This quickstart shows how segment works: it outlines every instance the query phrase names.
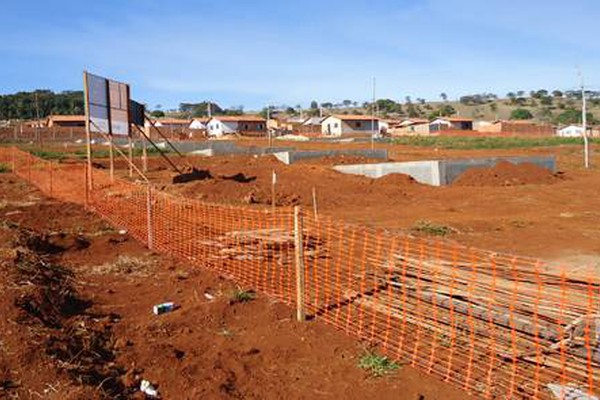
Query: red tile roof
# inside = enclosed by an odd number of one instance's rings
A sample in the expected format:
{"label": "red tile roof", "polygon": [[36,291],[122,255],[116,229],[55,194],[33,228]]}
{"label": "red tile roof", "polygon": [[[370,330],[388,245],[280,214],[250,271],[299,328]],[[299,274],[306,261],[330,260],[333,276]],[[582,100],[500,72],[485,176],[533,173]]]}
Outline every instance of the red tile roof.
{"label": "red tile roof", "polygon": [[263,118],[259,116],[255,115],[240,115],[238,116],[213,116],[212,118],[225,122],[265,122],[267,121]]}
{"label": "red tile roof", "polygon": [[373,118],[373,117],[369,115],[348,115],[339,114],[335,115],[331,115],[327,117],[334,117],[339,119],[343,121],[370,121],[374,119],[379,120],[378,116]]}

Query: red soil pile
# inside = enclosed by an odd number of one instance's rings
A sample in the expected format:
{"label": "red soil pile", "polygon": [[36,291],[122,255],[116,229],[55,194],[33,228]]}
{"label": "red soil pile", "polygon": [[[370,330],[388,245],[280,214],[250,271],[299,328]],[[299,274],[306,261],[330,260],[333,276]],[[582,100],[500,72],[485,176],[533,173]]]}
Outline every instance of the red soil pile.
{"label": "red soil pile", "polygon": [[394,174],[389,174],[376,179],[373,182],[374,185],[381,186],[396,186],[400,187],[414,185],[420,185],[415,179],[408,175],[399,173],[392,173]]}
{"label": "red soil pile", "polygon": [[456,186],[514,186],[530,184],[551,184],[560,179],[559,175],[553,173],[547,169],[531,163],[514,164],[506,161],[502,161],[490,168],[472,168],[467,170],[456,179],[452,184]]}

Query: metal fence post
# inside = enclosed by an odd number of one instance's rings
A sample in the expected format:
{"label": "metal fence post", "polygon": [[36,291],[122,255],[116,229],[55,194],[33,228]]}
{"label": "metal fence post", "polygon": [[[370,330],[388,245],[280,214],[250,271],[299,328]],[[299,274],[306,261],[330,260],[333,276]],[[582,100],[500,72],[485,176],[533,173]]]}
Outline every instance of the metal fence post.
{"label": "metal fence post", "polygon": [[294,211],[294,227],[295,249],[296,279],[296,296],[297,316],[297,320],[301,322],[306,320],[305,307],[305,277],[304,279],[305,271],[303,245],[303,224],[300,206],[295,206]]}
{"label": "metal fence post", "polygon": [[147,236],[148,248],[152,250],[153,248],[153,221],[152,202],[152,189],[149,183],[147,186],[147,224]]}

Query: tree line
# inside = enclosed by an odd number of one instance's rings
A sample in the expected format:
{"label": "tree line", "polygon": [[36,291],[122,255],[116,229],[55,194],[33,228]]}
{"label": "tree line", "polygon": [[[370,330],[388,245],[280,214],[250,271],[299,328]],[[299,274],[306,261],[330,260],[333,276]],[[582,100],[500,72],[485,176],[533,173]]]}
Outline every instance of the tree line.
{"label": "tree line", "polygon": [[11,120],[15,119],[26,120],[40,118],[44,118],[52,114],[71,115],[84,115],[84,100],[82,91],[65,91],[56,93],[49,90],[37,90],[32,92],[19,92],[14,94],[0,95],[0,120]]}

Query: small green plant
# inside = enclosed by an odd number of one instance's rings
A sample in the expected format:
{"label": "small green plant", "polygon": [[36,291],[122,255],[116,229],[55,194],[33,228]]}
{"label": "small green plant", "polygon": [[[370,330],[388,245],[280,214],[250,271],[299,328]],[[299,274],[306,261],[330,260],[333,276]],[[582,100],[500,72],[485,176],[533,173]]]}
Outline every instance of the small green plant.
{"label": "small green plant", "polygon": [[257,297],[255,292],[250,290],[246,291],[239,288],[237,288],[234,292],[231,299],[231,303],[241,303],[248,302],[253,300]]}
{"label": "small green plant", "polygon": [[381,356],[372,352],[366,352],[360,359],[358,363],[358,367],[365,370],[371,374],[372,376],[379,377],[389,374],[400,368],[400,365],[384,356]]}
{"label": "small green plant", "polygon": [[413,231],[429,235],[436,236],[446,236],[451,233],[455,232],[455,229],[448,226],[437,224],[427,220],[420,220],[415,223],[412,229]]}
{"label": "small green plant", "polygon": [[0,164],[0,173],[6,173],[10,172],[10,169],[8,165],[1,163]]}
{"label": "small green plant", "polygon": [[56,160],[61,161],[68,157],[65,153],[56,151],[34,150],[30,152],[32,153],[31,154],[37,157],[47,160]]}

